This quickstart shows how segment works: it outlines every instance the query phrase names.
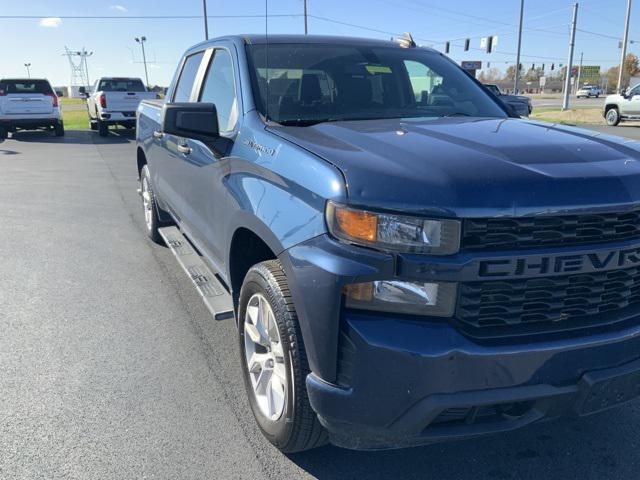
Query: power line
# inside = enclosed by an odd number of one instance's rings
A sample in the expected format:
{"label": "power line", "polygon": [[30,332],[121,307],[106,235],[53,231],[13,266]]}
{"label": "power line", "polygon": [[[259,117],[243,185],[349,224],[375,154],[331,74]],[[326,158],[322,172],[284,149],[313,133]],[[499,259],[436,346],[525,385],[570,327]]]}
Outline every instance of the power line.
{"label": "power line", "polygon": [[[331,22],[332,23],[351,27],[369,31],[382,34],[394,36],[399,36],[400,34],[398,32],[394,32],[376,29],[356,24],[341,21],[318,15],[308,14],[308,17],[323,21]],[[416,37],[414,37],[415,39],[429,43],[437,44],[442,43],[434,40]]]}
{"label": "power line", "polygon": [[[114,15],[54,15],[50,16],[44,15],[0,15],[0,19],[40,19],[45,18],[76,19],[141,19],[150,20],[159,19],[163,20],[168,19],[202,19],[203,15]],[[207,18],[217,18],[221,19],[238,18],[258,18],[263,19],[264,15],[207,15]],[[304,14],[271,14],[268,18],[287,17],[300,17]]]}

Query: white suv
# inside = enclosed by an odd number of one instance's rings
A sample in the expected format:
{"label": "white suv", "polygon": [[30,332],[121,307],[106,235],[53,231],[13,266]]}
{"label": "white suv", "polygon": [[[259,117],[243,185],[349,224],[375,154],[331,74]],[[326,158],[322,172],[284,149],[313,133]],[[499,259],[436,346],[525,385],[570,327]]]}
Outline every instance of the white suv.
{"label": "white suv", "polygon": [[64,136],[64,129],[62,116],[57,96],[47,79],[34,79],[16,78],[14,79],[0,79],[0,138],[6,138],[8,132],[14,132],[19,129],[43,129],[52,130],[58,136]]}
{"label": "white suv", "polygon": [[594,97],[598,99],[601,93],[601,89],[597,86],[593,86],[585,85],[577,91],[576,96],[578,98],[582,97],[587,98]]}

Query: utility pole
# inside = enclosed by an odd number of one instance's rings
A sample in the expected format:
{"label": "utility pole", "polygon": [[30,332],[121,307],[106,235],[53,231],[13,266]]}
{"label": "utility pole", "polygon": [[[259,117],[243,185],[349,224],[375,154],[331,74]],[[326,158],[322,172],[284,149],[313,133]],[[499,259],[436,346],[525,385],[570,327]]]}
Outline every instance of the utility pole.
{"label": "utility pole", "polygon": [[147,67],[145,50],[144,46],[144,42],[147,40],[145,36],[140,36],[142,37],[135,37],[135,41],[139,43],[140,43],[142,51],[144,67],[145,71],[146,84],[147,88],[150,88],[149,84],[148,73]]}
{"label": "utility pole", "polygon": [[627,0],[627,8],[625,22],[625,27],[623,39],[622,44],[620,65],[619,69],[618,84],[618,89],[619,93],[622,93],[624,88],[623,83],[624,66],[627,50],[628,36],[630,20],[631,8],[632,0]]}
{"label": "utility pole", "polygon": [[572,66],[575,42],[576,26],[577,21],[578,7],[579,5],[577,1],[574,5],[571,29],[569,48],[568,64],[567,65],[565,79],[564,90],[564,94],[562,108],[563,112],[569,108],[569,98],[571,90],[571,85],[570,85]]}
{"label": "utility pole", "polygon": [[308,33],[308,17],[307,0],[304,0],[304,32],[306,36]]}
{"label": "utility pole", "polygon": [[30,69],[31,63],[24,63],[25,68],[26,67],[28,75],[28,78],[32,78],[30,76]]}
{"label": "utility pole", "polygon": [[207,1],[203,0],[203,12],[204,22],[205,36],[205,40],[209,40],[208,27],[207,7]]}
{"label": "utility pole", "polygon": [[583,52],[581,52],[580,60],[577,78],[576,85],[575,83],[574,94],[580,88],[581,72],[583,61]]}
{"label": "utility pole", "polygon": [[521,45],[523,25],[524,0],[521,0],[520,9],[520,17],[518,38],[517,49],[516,66],[514,78],[514,93],[516,96],[519,92],[519,77],[520,73],[519,69],[520,63]]}
{"label": "utility pole", "polygon": [[84,68],[86,77],[87,87],[90,87],[91,84],[89,76],[87,58],[93,54],[93,51],[89,52],[86,51],[84,47],[83,48],[81,58],[84,64]]}

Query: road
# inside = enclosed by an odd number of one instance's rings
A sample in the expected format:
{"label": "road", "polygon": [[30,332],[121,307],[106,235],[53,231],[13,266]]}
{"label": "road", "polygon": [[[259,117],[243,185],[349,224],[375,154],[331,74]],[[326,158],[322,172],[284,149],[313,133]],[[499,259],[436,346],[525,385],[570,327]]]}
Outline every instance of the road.
{"label": "road", "polygon": [[39,133],[22,133],[0,145],[0,263],[0,479],[121,479],[144,478],[171,479],[285,479],[296,478],[385,479],[613,479],[636,478],[640,467],[640,407],[638,403],[586,419],[568,419],[536,425],[517,432],[468,441],[387,452],[353,452],[331,447],[285,457],[263,440],[253,422],[242,385],[233,321],[214,322],[167,248],[151,244],[144,235],[136,181],[134,146],[131,136],[113,135],[104,140],[91,132],[70,132],[62,139]]}
{"label": "road", "polygon": [[[534,112],[536,108],[546,108],[561,107],[563,101],[562,96],[556,95],[552,96],[536,95],[531,95]],[[570,108],[602,108],[604,104],[604,97],[596,98],[582,98],[578,99],[573,94],[570,98]]]}

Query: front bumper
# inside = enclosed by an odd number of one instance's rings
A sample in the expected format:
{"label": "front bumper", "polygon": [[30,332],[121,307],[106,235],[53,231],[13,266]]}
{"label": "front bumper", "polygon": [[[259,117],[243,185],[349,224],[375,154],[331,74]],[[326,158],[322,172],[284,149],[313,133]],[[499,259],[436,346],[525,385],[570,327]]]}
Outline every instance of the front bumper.
{"label": "front bumper", "polygon": [[[340,291],[345,284],[384,278],[462,281],[473,279],[483,258],[467,254],[425,260],[422,256],[394,256],[336,242],[324,235],[285,251],[280,257],[285,268],[297,310],[312,373],[307,377],[307,388],[312,406],[329,432],[333,443],[350,448],[370,449],[408,446],[513,429],[537,421],[562,415],[583,415],[609,407],[640,395],[640,347],[640,318],[603,330],[584,330],[547,335],[484,339],[471,337],[456,327],[454,321],[344,310]],[[538,252],[527,252],[535,263]],[[600,379],[603,375],[615,378],[610,382]],[[595,401],[592,392],[603,393]]]}

